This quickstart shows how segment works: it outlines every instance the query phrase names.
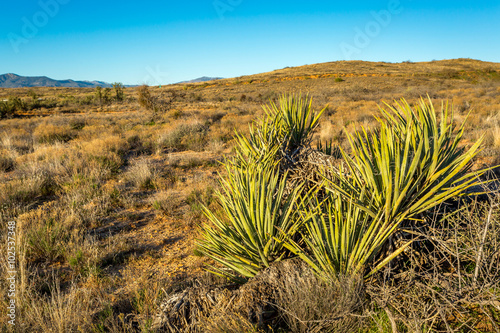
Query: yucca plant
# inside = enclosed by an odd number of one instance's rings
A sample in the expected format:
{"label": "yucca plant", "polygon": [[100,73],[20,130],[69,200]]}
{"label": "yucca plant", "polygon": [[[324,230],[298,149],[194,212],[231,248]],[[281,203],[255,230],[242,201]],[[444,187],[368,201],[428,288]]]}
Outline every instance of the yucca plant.
{"label": "yucca plant", "polygon": [[319,124],[319,119],[326,108],[316,113],[312,108],[312,99],[307,96],[304,98],[300,95],[282,95],[279,100],[279,105],[272,103],[263,107],[269,119],[276,119],[277,130],[284,152],[292,153],[298,148],[309,145],[312,134]]}
{"label": "yucca plant", "polygon": [[236,142],[236,155],[234,160],[230,161],[235,167],[247,168],[251,165],[260,165],[263,167],[268,167],[275,164],[279,159],[279,155],[281,144],[281,139],[278,132],[279,124],[278,126],[279,119],[269,117],[265,120],[262,120],[260,124],[252,124],[250,128],[249,138],[244,137],[237,132],[235,136]]}
{"label": "yucca plant", "polygon": [[[420,100],[418,105],[411,107],[404,99],[394,107],[381,110],[383,117],[379,119],[380,129],[371,133],[363,129],[348,137],[352,151],[349,155],[342,149],[342,154],[349,172],[337,173],[335,179],[329,179],[329,190],[340,193],[346,198],[354,201],[372,217],[383,211],[383,220],[401,221],[413,218],[418,214],[430,209],[451,198],[464,194],[465,190],[480,183],[479,178],[486,170],[470,172],[473,159],[480,151],[482,137],[468,149],[461,144],[465,121],[457,130],[453,123],[453,113],[447,104],[442,104],[439,121],[431,101]],[[361,189],[366,190],[366,197],[373,201],[370,209],[365,208],[366,202],[360,199]]]}
{"label": "yucca plant", "polygon": [[234,271],[245,278],[252,277],[262,269],[269,266],[273,262],[283,259],[287,253],[282,241],[285,237],[293,239],[302,223],[298,209],[301,200],[298,194],[301,190],[300,186],[296,187],[292,193],[285,196],[285,188],[287,180],[287,174],[280,176],[277,170],[272,167],[268,168],[257,165],[252,165],[247,169],[235,168],[230,164],[226,164],[227,178],[221,180],[222,190],[217,195],[221,205],[223,214],[216,214],[208,209],[204,209],[205,214],[212,223],[212,226],[206,225],[203,232],[203,239],[198,242],[200,249],[208,256],[234,272],[213,268],[214,273],[234,279],[238,278]]}
{"label": "yucca plant", "polygon": [[248,139],[236,133],[237,148],[236,153],[236,162],[240,165],[244,167],[251,163],[262,163],[266,164],[284,157],[283,155],[293,155],[299,148],[308,146],[312,137],[312,134],[319,124],[319,119],[325,109],[317,112],[312,109],[312,99],[307,96],[305,98],[300,95],[282,95],[277,106],[273,101],[268,105],[263,106],[265,117],[255,124],[251,125]]}
{"label": "yucca plant", "polygon": [[337,159],[342,157],[339,146],[334,144],[332,140],[326,140],[324,144],[321,140],[319,140],[317,146],[317,150],[329,156],[332,156]]}
{"label": "yucca plant", "polygon": [[[365,129],[348,136],[352,153],[341,152],[347,168],[333,173],[334,179],[324,178],[331,197],[324,203],[315,205],[306,216],[305,249],[289,239],[284,246],[303,259],[320,275],[327,278],[334,278],[338,274],[372,274],[384,266],[411,244],[407,242],[392,253],[380,258],[380,252],[387,240],[403,223],[455,196],[463,195],[465,190],[480,183],[479,178],[486,170],[470,172],[472,160],[480,150],[481,138],[468,149],[460,145],[464,129],[463,123],[456,131],[452,122],[453,114],[449,112],[448,105],[443,105],[439,121],[431,102],[423,100],[413,108],[403,99],[396,108],[382,109],[383,118],[379,119],[380,129],[369,134]],[[364,270],[369,266],[373,267],[368,273]]]}
{"label": "yucca plant", "polygon": [[221,180],[222,190],[218,195],[221,206],[221,214],[216,214],[205,207],[204,213],[212,223],[212,226],[206,226],[199,244],[200,248],[204,253],[231,270],[212,269],[216,273],[235,279],[235,272],[244,277],[251,277],[274,261],[280,260],[289,254],[283,244],[283,239],[294,239],[302,223],[299,207],[314,189],[304,190],[304,186],[294,182],[292,190],[287,189],[288,172],[279,168],[280,162],[287,154],[292,154],[302,147],[307,146],[323,110],[317,113],[312,108],[312,99],[304,98],[300,95],[282,95],[279,100],[279,106],[271,102],[269,106],[263,106],[266,116],[258,122],[251,125],[249,138],[236,134],[236,157],[225,162],[227,177]]}
{"label": "yucca plant", "polygon": [[[303,212],[306,232],[302,235],[305,247],[298,244],[293,240],[287,239],[284,244],[286,248],[306,262],[320,277],[327,281],[335,280],[339,276],[351,275],[355,276],[365,274],[365,268],[376,259],[388,238],[396,230],[398,223],[394,221],[383,221],[383,214],[379,213],[375,216],[371,216],[352,201],[331,193],[328,199],[321,203],[317,201],[310,205],[310,209]],[[369,272],[367,276],[373,274],[402,252],[412,242],[408,242],[383,259]],[[370,208],[370,199],[366,197],[366,192],[362,191],[360,199],[365,201]]]}

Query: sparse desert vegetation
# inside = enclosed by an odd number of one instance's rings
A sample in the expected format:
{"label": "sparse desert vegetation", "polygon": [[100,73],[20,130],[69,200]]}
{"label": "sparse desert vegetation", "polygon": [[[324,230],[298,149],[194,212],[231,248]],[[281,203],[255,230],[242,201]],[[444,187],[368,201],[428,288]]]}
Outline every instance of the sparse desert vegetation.
{"label": "sparse desert vegetation", "polygon": [[[239,78],[157,87],[125,88],[117,82],[111,90],[82,88],[24,88],[0,89],[0,252],[7,254],[8,221],[16,221],[16,332],[315,332],[498,332],[500,328],[500,201],[495,166],[500,163],[500,64],[464,59],[420,63],[335,62],[292,68]],[[293,107],[279,100],[281,95],[308,94],[313,103]],[[1,264],[0,293],[7,296],[9,271],[5,259]],[[379,227],[382,220],[386,232],[380,239],[366,236]],[[6,319],[8,298],[1,297],[0,316]],[[303,152],[313,152],[324,159],[307,160]],[[459,196],[472,184],[468,191],[486,193]],[[336,238],[331,230],[346,230]],[[205,272],[206,267],[225,277]],[[245,218],[247,229],[238,230]]]}

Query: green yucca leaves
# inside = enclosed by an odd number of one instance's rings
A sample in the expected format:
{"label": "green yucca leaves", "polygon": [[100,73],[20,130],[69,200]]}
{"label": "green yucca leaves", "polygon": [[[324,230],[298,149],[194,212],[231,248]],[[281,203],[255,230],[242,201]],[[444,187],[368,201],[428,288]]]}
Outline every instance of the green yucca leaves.
{"label": "green yucca leaves", "polygon": [[464,129],[463,124],[456,131],[452,124],[453,114],[448,112],[448,105],[443,105],[439,121],[431,102],[423,100],[413,108],[403,100],[394,108],[382,109],[383,118],[379,119],[380,129],[369,134],[364,128],[349,137],[352,154],[341,151],[347,167],[334,174],[334,179],[325,179],[331,197],[323,204],[316,203],[305,216],[307,232],[304,236],[305,250],[289,239],[284,246],[306,261],[317,273],[326,278],[334,278],[338,274],[363,274],[366,267],[373,266],[375,258],[379,260],[367,276],[371,275],[388,263],[410,245],[411,240],[384,258],[378,258],[381,250],[389,237],[400,227],[401,223],[455,196],[462,195],[467,188],[479,184],[478,176],[486,171],[469,172],[473,159],[480,150],[481,138],[467,150],[460,145]]}
{"label": "green yucca leaves", "polygon": [[440,119],[438,120],[432,103],[421,99],[418,105],[413,108],[404,100],[397,104],[396,108],[390,107],[386,110],[382,109],[383,118],[379,120],[380,130],[369,134],[363,129],[353,135],[348,135],[352,151],[350,155],[342,151],[349,173],[345,174],[337,174],[337,179],[328,183],[331,190],[340,192],[346,198],[355,200],[361,208],[366,204],[359,198],[361,188],[365,188],[368,196],[373,201],[372,210],[364,209],[373,217],[382,211],[384,221],[409,219],[449,199],[462,194],[468,188],[479,184],[478,176],[486,171],[469,172],[473,158],[480,152],[481,138],[468,149],[460,146],[464,128],[463,124],[455,131],[453,124],[453,113],[449,112],[448,105],[442,105]]}
{"label": "green yucca leaves", "polygon": [[[221,181],[223,191],[217,194],[222,207],[223,216],[219,216],[205,208],[205,214],[213,224],[213,227],[206,227],[199,245],[205,254],[211,258],[245,277],[251,277],[274,261],[279,261],[285,256],[286,251],[281,241],[285,237],[293,238],[302,223],[298,209],[300,185],[293,192],[285,197],[286,173],[282,178],[274,168],[263,168],[258,165],[254,165],[247,169],[234,168],[228,163],[226,167],[228,174],[227,179]],[[216,269],[216,273],[232,277],[231,273]]]}
{"label": "green yucca leaves", "polygon": [[273,101],[268,105],[263,106],[266,116],[257,123],[250,126],[250,133],[248,139],[236,133],[237,148],[236,157],[236,164],[245,167],[253,163],[257,163],[266,165],[280,159],[285,155],[293,154],[297,148],[307,146],[311,140],[312,134],[319,124],[319,119],[321,115],[326,108],[316,113],[312,108],[312,98],[306,97],[304,98],[300,95],[280,96],[278,106]]}
{"label": "green yucca leaves", "polygon": [[[336,279],[339,274],[349,274],[354,275],[363,274],[366,266],[374,261],[388,238],[397,229],[397,223],[389,221],[384,222],[380,213],[373,217],[368,214],[351,200],[346,200],[339,195],[332,194],[324,203],[315,202],[304,216],[307,231],[304,235],[306,250],[292,240],[287,240],[284,246],[311,266],[317,274],[326,280]],[[386,258],[369,273],[372,274],[381,268],[406,248],[411,243],[407,243]],[[359,199],[369,202],[364,191]]]}
{"label": "green yucca leaves", "polygon": [[[228,176],[221,181],[223,190],[218,195],[222,207],[220,215],[205,208],[205,214],[213,224],[204,228],[203,239],[198,243],[204,253],[230,270],[215,269],[216,273],[235,278],[233,271],[245,277],[252,277],[260,270],[292,253],[300,257],[325,279],[334,279],[339,274],[372,274],[384,266],[412,243],[408,242],[384,258],[380,258],[381,251],[389,238],[403,223],[455,196],[463,195],[465,190],[480,183],[478,179],[486,170],[470,172],[473,158],[479,153],[482,138],[467,149],[461,143],[465,125],[454,128],[453,115],[447,104],[443,105],[438,118],[431,101],[422,99],[413,108],[404,100],[392,107],[381,109],[380,128],[372,133],[362,129],[348,137],[352,149],[349,154],[340,148],[345,167],[324,173],[325,182],[302,196],[303,185],[295,187],[291,194],[286,191],[287,173],[279,170],[280,160],[309,145],[312,135],[322,111],[316,114],[311,107],[311,101],[300,96],[281,96],[278,106],[273,103],[265,107],[266,118],[251,126],[249,138],[236,134],[237,147],[235,159],[225,163]],[[324,202],[312,198],[320,188],[327,191]],[[323,149],[331,153],[334,147],[327,145]],[[371,271],[366,272],[366,267],[372,267]]]}
{"label": "green yucca leaves", "polygon": [[[221,181],[223,190],[218,196],[222,209],[222,214],[217,214],[205,208],[205,214],[214,226],[204,228],[203,239],[198,243],[204,253],[231,270],[245,277],[251,277],[274,261],[280,260],[288,253],[282,242],[286,238],[293,239],[302,223],[299,207],[304,200],[298,196],[304,186],[296,185],[291,194],[286,188],[287,173],[279,172],[278,164],[282,158],[296,149],[307,145],[323,111],[316,113],[311,106],[312,100],[298,96],[281,96],[278,106],[273,103],[263,109],[267,116],[258,123],[251,125],[249,138],[236,134],[236,157],[225,162],[228,177]],[[233,273],[219,269],[214,269],[216,273],[235,278]]]}
{"label": "green yucca leaves", "polygon": [[276,119],[275,128],[277,131],[280,142],[284,151],[291,152],[300,147],[308,145],[311,138],[311,134],[319,124],[319,119],[326,107],[317,113],[312,108],[312,99],[307,96],[303,99],[301,95],[292,95],[288,96],[284,95],[279,99],[279,107],[274,103],[263,107],[269,119]]}

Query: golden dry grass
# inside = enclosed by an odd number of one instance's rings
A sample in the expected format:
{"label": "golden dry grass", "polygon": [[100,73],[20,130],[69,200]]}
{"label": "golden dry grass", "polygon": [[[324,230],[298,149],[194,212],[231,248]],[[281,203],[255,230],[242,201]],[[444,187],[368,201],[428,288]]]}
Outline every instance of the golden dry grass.
{"label": "golden dry grass", "polygon": [[[135,88],[125,88],[125,101],[101,106],[91,99],[94,93],[91,89],[59,88],[0,89],[0,98],[19,97],[29,102],[28,90],[32,90],[45,101],[42,107],[18,112],[16,118],[0,120],[0,227],[2,238],[6,233],[6,221],[17,220],[18,286],[18,324],[13,331],[22,332],[110,331],[125,332],[140,329],[147,331],[165,286],[174,281],[197,275],[208,260],[194,254],[194,240],[198,233],[196,226],[204,219],[200,204],[210,204],[217,172],[221,170],[218,161],[232,153],[234,130],[247,134],[249,123],[263,115],[260,105],[276,98],[282,93],[297,92],[308,93],[313,97],[316,109],[328,106],[314,139],[345,145],[345,131],[351,132],[362,126],[372,129],[375,125],[372,116],[378,114],[377,103],[403,97],[411,103],[428,94],[433,101],[450,100],[456,111],[455,118],[459,123],[469,114],[466,137],[472,142],[485,133],[487,145],[476,164],[494,165],[500,153],[500,64],[460,59],[422,63],[401,63],[337,62],[282,69],[274,72],[204,83],[186,84],[150,88],[153,94],[163,89],[174,89],[185,94],[168,113],[151,122],[151,113],[138,106]],[[0,316],[5,319],[7,298],[0,300]],[[3,275],[0,281],[0,293],[5,296],[7,285]],[[248,327],[235,319],[235,327]],[[5,242],[1,242],[0,251],[5,254]]]}

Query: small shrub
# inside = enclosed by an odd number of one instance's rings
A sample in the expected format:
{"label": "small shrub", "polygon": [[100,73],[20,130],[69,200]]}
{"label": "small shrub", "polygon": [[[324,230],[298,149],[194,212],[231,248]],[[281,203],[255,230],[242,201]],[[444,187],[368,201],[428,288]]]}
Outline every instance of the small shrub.
{"label": "small shrub", "polygon": [[336,281],[326,282],[316,276],[313,272],[302,265],[302,267],[291,270],[281,271],[283,278],[277,280],[278,284],[275,289],[275,297],[281,313],[289,329],[293,332],[301,333],[312,332],[357,332],[362,325],[362,319],[358,316],[363,313],[366,301],[363,279],[358,276],[340,276]]}
{"label": "small shrub", "polygon": [[115,97],[116,101],[120,102],[123,101],[124,97],[124,87],[122,83],[115,82],[114,84],[113,82],[113,87],[115,91]]}
{"label": "small shrub", "polygon": [[98,103],[100,105],[104,104],[103,103],[103,94],[102,87],[98,86],[95,89],[94,93],[95,99]]}
{"label": "small shrub", "polygon": [[172,216],[176,215],[176,210],[180,207],[181,203],[179,193],[172,191],[161,191],[154,196],[150,201],[153,208],[154,209],[167,216]]}
{"label": "small shrub", "polygon": [[195,122],[188,124],[180,124],[172,130],[161,135],[158,141],[159,147],[162,148],[171,149],[179,151],[187,150],[202,151],[206,145],[208,136],[207,129],[204,125],[199,122]]}
{"label": "small shrub", "polygon": [[66,256],[68,262],[71,268],[74,272],[82,277],[94,276],[98,276],[102,274],[102,271],[98,264],[98,248],[93,242],[85,241],[76,248],[67,249],[69,253]]}
{"label": "small shrub", "polygon": [[58,186],[53,173],[50,170],[44,169],[34,170],[26,172],[21,169],[22,177],[0,185],[0,204],[14,204],[23,206],[26,205],[31,204],[37,199],[53,195],[57,192]]}
{"label": "small shrub", "polygon": [[[233,168],[227,163],[226,168],[228,177],[220,183],[224,190],[217,195],[223,210],[224,214],[216,215],[205,207],[204,212],[213,225],[204,225],[203,240],[199,241],[199,246],[207,256],[245,277],[253,277],[262,269],[269,266],[272,262],[281,260],[287,255],[282,241],[288,237],[293,238],[301,226],[301,222],[297,206],[300,200],[298,194],[302,186],[297,186],[287,195],[285,191],[287,181],[286,175],[280,178],[277,171],[256,166],[246,169]],[[235,279],[239,278],[228,271],[216,269],[217,273]]]}
{"label": "small shrub", "polygon": [[7,150],[3,149],[0,149],[0,172],[7,172],[12,171],[15,167],[15,161]]}
{"label": "small shrub", "polygon": [[206,186],[203,191],[199,189],[195,189],[186,197],[186,202],[189,206],[190,210],[190,213],[193,217],[198,218],[202,216],[203,212],[203,207],[209,207],[214,199],[215,190],[210,186]]}
{"label": "small shrub", "polygon": [[156,179],[158,176],[158,172],[154,166],[151,163],[144,159],[140,159],[133,162],[129,168],[126,174],[126,178],[131,182],[138,188],[147,190],[156,188]]}
{"label": "small shrub", "polygon": [[181,116],[182,118],[183,112],[180,110],[175,110],[172,114],[172,118],[176,120],[180,118]]}
{"label": "small shrub", "polygon": [[63,191],[61,194],[61,201],[64,206],[68,222],[75,228],[95,228],[99,226],[102,220],[109,212],[112,208],[113,202],[116,202],[116,189],[111,187],[103,186],[103,181],[109,175],[104,167],[93,161],[94,166],[92,170],[86,170],[73,175],[70,181],[63,185]]}
{"label": "small shrub", "polygon": [[26,111],[28,108],[27,104],[21,99],[19,97],[15,97],[9,96],[8,100],[6,101],[0,101],[0,119],[5,118],[12,118],[15,114],[16,111]]}
{"label": "small shrub", "polygon": [[137,88],[138,97],[138,101],[141,106],[148,110],[152,112],[152,119],[157,119],[161,115],[169,111],[173,106],[175,102],[184,96],[184,94],[172,89],[168,90],[161,90],[161,92],[157,94],[153,94],[149,89],[148,85],[143,85]]}
{"label": "small shrub", "polygon": [[111,102],[111,88],[108,87],[103,89],[102,87],[98,86],[95,88],[94,95],[95,99],[97,103],[101,106],[108,104]]}
{"label": "small shrub", "polygon": [[158,171],[157,177],[155,178],[155,182],[156,188],[162,190],[169,189],[175,186],[179,178],[174,169],[169,166],[167,166]]}
{"label": "small shrub", "polygon": [[69,126],[70,126],[72,130],[79,130],[83,129],[86,125],[86,121],[83,119],[74,118],[69,121]]}
{"label": "small shrub", "polygon": [[108,88],[104,88],[102,96],[102,100],[103,104],[109,104],[111,101],[111,88],[107,87]]}
{"label": "small shrub", "polygon": [[124,161],[123,157],[125,153],[129,148],[127,140],[119,136],[112,135],[102,138],[96,139],[82,143],[83,151],[89,155],[93,159],[97,161],[105,168],[107,168],[113,172],[118,172]]}
{"label": "small shrub", "polygon": [[66,246],[71,237],[70,231],[63,225],[64,217],[61,210],[56,208],[51,210],[38,209],[25,214],[19,217],[20,222],[20,226],[25,234],[25,238],[27,243],[26,255],[29,262],[52,262],[64,259],[64,255],[66,250]]}
{"label": "small shrub", "polygon": [[66,142],[72,139],[73,135],[71,127],[68,125],[64,125],[58,126],[53,124],[47,123],[43,123],[38,125],[34,131],[33,136],[36,141],[40,143],[47,143],[52,144],[56,142]]}
{"label": "small shrub", "polygon": [[0,101],[0,119],[7,118],[11,118],[14,116],[15,112],[15,108],[12,107],[8,102]]}
{"label": "small shrub", "polygon": [[93,103],[94,97],[91,95],[86,95],[88,96],[81,97],[77,99],[77,104],[82,105],[91,105]]}
{"label": "small shrub", "polygon": [[29,106],[27,107],[31,110],[35,109],[40,107],[41,103],[40,104],[39,96],[32,90],[28,90],[27,94],[30,98],[31,100]]}
{"label": "small shrub", "polygon": [[203,101],[203,97],[202,94],[198,93],[195,93],[193,92],[189,94],[189,101],[192,102],[201,102]]}
{"label": "small shrub", "polygon": [[27,105],[22,99],[18,97],[14,97],[10,96],[8,99],[8,102],[15,110],[20,111],[26,111],[27,109]]}

